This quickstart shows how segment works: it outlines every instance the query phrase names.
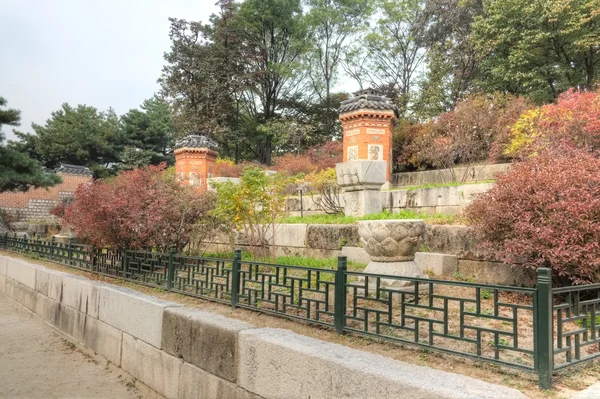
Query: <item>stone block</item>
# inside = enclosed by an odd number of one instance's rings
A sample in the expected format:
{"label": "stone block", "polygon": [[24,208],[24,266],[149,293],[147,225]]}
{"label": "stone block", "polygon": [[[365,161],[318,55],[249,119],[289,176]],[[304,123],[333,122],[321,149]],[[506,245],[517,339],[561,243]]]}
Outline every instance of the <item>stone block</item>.
{"label": "stone block", "polygon": [[351,191],[344,191],[344,199],[345,203],[344,212],[346,216],[362,217],[371,214],[377,214],[382,212],[383,208],[381,197],[381,192],[377,190],[355,190]]}
{"label": "stone block", "polygon": [[415,260],[421,272],[424,273],[429,271],[438,276],[443,276],[450,275],[457,271],[458,259],[455,255],[421,252],[417,252],[415,255]]}
{"label": "stone block", "polygon": [[80,276],[64,273],[50,271],[45,275],[39,272],[40,281],[36,282],[38,291],[43,293],[45,289],[48,296],[52,299],[93,317],[98,319],[99,311],[100,290],[103,284],[99,282],[95,282],[86,278]]}
{"label": "stone block", "polygon": [[93,317],[87,316],[84,333],[84,343],[86,347],[97,353],[119,367],[121,363],[121,354],[122,340],[123,332]]}
{"label": "stone block", "polygon": [[369,255],[365,250],[365,249],[360,247],[356,247],[344,246],[341,253],[342,256],[346,256],[349,261],[360,263],[367,265],[371,259]]}
{"label": "stone block", "polygon": [[398,361],[378,355],[364,352],[339,345],[296,334],[290,331],[278,329],[257,329],[240,332],[240,370],[238,376],[238,385],[247,390],[265,398],[305,399],[334,398],[428,399],[453,398],[493,399],[526,398],[520,392],[514,389],[487,383],[473,378]]}
{"label": "stone block", "polygon": [[10,258],[5,256],[1,256],[0,254],[0,275],[6,275],[7,273],[7,264]]}
{"label": "stone block", "polygon": [[180,306],[174,303],[161,300],[155,298],[129,289],[105,285],[101,289],[100,294],[99,319],[106,323],[154,346],[160,349],[161,345],[163,322],[163,317],[164,309],[171,306]]}
{"label": "stone block", "polygon": [[35,285],[36,271],[38,267],[19,259],[13,258],[9,258],[7,265],[7,269],[6,276],[32,289],[35,289]]}
{"label": "stone block", "polygon": [[301,248],[305,247],[306,238],[308,225],[304,224],[280,224],[275,226],[275,234],[273,235],[273,227],[271,226],[267,227],[265,237],[270,246],[273,244],[273,236],[274,236],[276,246],[292,247]]}
{"label": "stone block", "polygon": [[169,399],[178,397],[180,372],[183,361],[172,356],[128,334],[124,333],[123,335],[121,367],[131,375],[159,393]]}
{"label": "stone block", "polygon": [[506,285],[517,286],[524,286],[531,287],[535,285],[536,281],[536,274],[535,270],[519,266],[514,267],[500,262],[482,261],[459,259],[457,271],[467,277],[472,277],[475,282],[486,284]]}
{"label": "stone block", "polygon": [[382,185],[386,182],[386,170],[387,166],[385,161],[356,160],[358,161],[350,161],[336,164],[336,173],[338,185],[342,187],[363,186],[363,187],[370,186],[376,189],[380,189]]}
{"label": "stone block", "polygon": [[6,288],[6,281],[7,279],[5,275],[1,274],[0,275],[0,293],[7,295]]}
{"label": "stone block", "polygon": [[179,399],[219,399],[223,398],[232,399],[260,399],[260,397],[240,388],[235,384],[218,377],[188,363],[183,363],[179,383]]}
{"label": "stone block", "polygon": [[36,315],[46,322],[50,324],[54,324],[54,320],[60,318],[57,314],[59,311],[59,302],[55,301],[44,295],[38,292],[36,305],[34,310],[33,310]]}
{"label": "stone block", "polygon": [[455,255],[461,258],[471,258],[475,256],[483,255],[477,247],[477,243],[475,237],[471,228],[467,226],[457,225],[427,225],[425,232],[422,238],[422,245],[427,248],[427,251],[438,253],[442,253]]}
{"label": "stone block", "polygon": [[22,284],[17,281],[7,277],[4,280],[4,294],[11,298],[16,302],[20,304],[24,307],[31,310],[35,309],[37,299],[37,295],[36,291]]}
{"label": "stone block", "polygon": [[306,237],[306,247],[314,249],[340,250],[344,246],[357,246],[359,242],[358,228],[357,225],[314,224],[308,225]]}
{"label": "stone block", "polygon": [[181,307],[183,308],[167,308],[164,313],[162,347],[166,352],[174,356],[182,358],[187,362],[195,365],[219,377],[235,382],[237,373],[237,346],[239,332],[247,329],[256,328],[251,324],[231,319],[212,313]]}
{"label": "stone block", "polygon": [[84,343],[86,320],[87,315],[70,307],[58,303],[57,308],[54,315],[54,319],[51,321],[53,325],[64,333],[80,343]]}

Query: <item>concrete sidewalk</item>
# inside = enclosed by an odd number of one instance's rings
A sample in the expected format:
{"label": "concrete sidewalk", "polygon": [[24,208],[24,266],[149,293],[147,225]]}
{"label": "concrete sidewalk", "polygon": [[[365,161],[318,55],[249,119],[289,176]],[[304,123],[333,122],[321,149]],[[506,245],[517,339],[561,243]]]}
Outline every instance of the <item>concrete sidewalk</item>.
{"label": "concrete sidewalk", "polygon": [[139,391],[129,385],[130,381],[125,380],[118,375],[108,370],[105,363],[100,363],[77,349],[67,341],[63,339],[45,323],[23,310],[18,308],[4,295],[0,293],[0,398],[12,399],[63,398],[118,398],[137,399],[142,397]]}

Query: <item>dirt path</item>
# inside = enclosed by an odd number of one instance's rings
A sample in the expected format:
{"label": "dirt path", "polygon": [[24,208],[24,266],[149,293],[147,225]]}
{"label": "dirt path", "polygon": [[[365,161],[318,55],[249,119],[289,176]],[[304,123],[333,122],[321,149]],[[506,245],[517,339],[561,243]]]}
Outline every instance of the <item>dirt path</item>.
{"label": "dirt path", "polygon": [[143,397],[132,385],[130,381],[125,380],[89,356],[78,350],[74,345],[63,339],[46,324],[23,310],[18,309],[4,295],[0,294],[0,398],[14,399],[61,398],[116,398],[138,399]]}

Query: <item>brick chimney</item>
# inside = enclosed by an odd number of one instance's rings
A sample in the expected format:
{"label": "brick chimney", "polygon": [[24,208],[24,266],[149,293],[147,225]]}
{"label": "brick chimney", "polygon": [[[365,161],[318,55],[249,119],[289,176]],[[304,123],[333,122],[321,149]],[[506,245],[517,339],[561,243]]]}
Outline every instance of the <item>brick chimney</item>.
{"label": "brick chimney", "polygon": [[368,89],[354,93],[353,97],[341,103],[339,118],[342,124],[343,136],[343,162],[362,160],[386,161],[386,181],[390,183],[392,168],[392,137],[394,124],[398,117],[397,107],[386,97],[374,90]]}
{"label": "brick chimney", "polygon": [[193,187],[202,192],[207,191],[207,179],[213,177],[214,169],[218,153],[218,147],[216,143],[205,135],[200,133],[193,133],[176,142],[174,151],[176,162],[176,174],[178,181],[185,185]]}

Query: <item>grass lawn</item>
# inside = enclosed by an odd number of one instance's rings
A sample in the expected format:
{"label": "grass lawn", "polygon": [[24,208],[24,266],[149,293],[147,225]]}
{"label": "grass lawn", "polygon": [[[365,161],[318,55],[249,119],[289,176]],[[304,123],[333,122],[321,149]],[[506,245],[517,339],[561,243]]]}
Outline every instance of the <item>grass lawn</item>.
{"label": "grass lawn", "polygon": [[[280,256],[275,258],[269,257],[253,257],[251,253],[247,251],[242,251],[242,260],[285,265],[306,267],[328,269],[337,269],[337,263],[338,261],[336,257],[326,258],[315,258],[291,256]],[[229,259],[233,259],[233,253],[229,252],[206,252],[198,256],[212,258]],[[367,265],[358,262],[348,261],[347,266],[349,270],[363,270]]]}
{"label": "grass lawn", "polygon": [[423,213],[411,210],[401,210],[400,212],[394,213],[387,211],[362,217],[356,217],[346,216],[342,214],[331,215],[327,214],[307,216],[302,217],[298,216],[291,216],[280,218],[277,223],[288,224],[298,224],[302,223],[309,224],[353,224],[361,220],[386,220],[409,219],[423,219],[426,223],[435,224],[455,224],[460,223],[464,220],[458,215],[438,214]]}
{"label": "grass lawn", "polygon": [[420,189],[432,188],[449,187],[466,185],[477,184],[485,184],[494,183],[497,181],[493,179],[486,180],[475,181],[465,182],[459,182],[437,183],[432,183],[417,185],[396,187],[392,189],[388,190],[382,190],[385,191],[391,191],[408,190],[408,191]]}

